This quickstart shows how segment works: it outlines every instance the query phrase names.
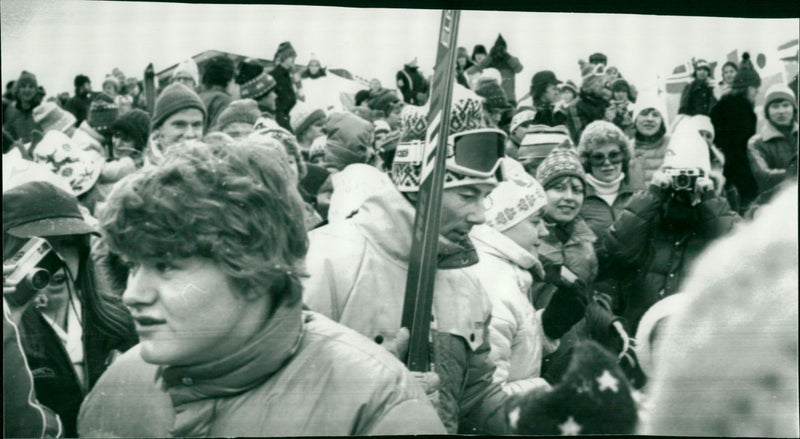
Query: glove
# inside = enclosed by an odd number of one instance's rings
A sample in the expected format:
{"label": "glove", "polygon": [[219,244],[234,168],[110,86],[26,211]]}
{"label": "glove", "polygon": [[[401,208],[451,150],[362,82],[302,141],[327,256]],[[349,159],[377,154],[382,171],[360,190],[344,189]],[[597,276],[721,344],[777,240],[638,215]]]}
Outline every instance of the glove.
{"label": "glove", "polygon": [[573,283],[569,284],[561,280],[554,283],[558,288],[545,309],[542,315],[542,323],[545,334],[548,337],[555,340],[560,338],[584,317],[586,306],[586,300],[584,294],[586,286],[579,278]]}

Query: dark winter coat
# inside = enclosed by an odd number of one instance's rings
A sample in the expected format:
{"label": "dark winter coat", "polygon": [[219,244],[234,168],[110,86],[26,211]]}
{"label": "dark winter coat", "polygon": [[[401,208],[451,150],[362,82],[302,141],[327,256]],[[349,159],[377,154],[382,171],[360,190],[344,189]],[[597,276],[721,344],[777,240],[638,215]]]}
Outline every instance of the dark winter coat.
{"label": "dark winter coat", "polygon": [[420,74],[417,67],[404,66],[404,68],[396,73],[396,77],[397,85],[402,94],[404,102],[412,105],[421,106],[427,101],[427,96],[429,89],[429,85],[425,78]]}
{"label": "dark winter coat", "polygon": [[[33,375],[36,394],[40,402],[58,414],[63,424],[65,437],[77,437],[76,423],[81,403],[86,394],[82,388],[71,360],[62,341],[50,325],[35,308],[31,307],[23,314],[20,324],[23,346],[29,367]],[[86,303],[82,303],[84,366],[84,374],[87,388],[91,389],[111,362],[116,354],[127,350],[138,342],[132,319],[128,318],[125,324],[129,336],[124,338],[112,337],[105,334],[92,322],[98,318]],[[106,300],[120,302],[115,298],[107,298]]]}
{"label": "dark winter coat", "polygon": [[651,185],[647,190],[634,195],[611,228],[597,241],[596,250],[599,266],[598,280],[614,280],[619,287],[612,303],[613,310],[626,320],[625,325],[629,334],[635,334],[641,317],[654,304],[663,298],[680,291],[683,283],[695,259],[712,241],[728,233],[739,219],[738,215],[732,211],[724,198],[707,193],[702,201],[695,207],[684,206],[680,209],[665,209],[666,205],[675,206],[668,199],[668,192]]}
{"label": "dark winter coat", "polygon": [[24,143],[31,142],[33,130],[42,130],[40,126],[34,121],[32,113],[33,107],[26,110],[21,108],[17,102],[13,105],[9,105],[3,117],[3,129],[15,140],[20,140]]}
{"label": "dark winter coat", "polygon": [[749,139],[747,151],[751,170],[759,188],[759,193],[766,191],[779,184],[786,178],[790,164],[795,162],[795,172],[798,158],[798,126],[795,122],[789,139],[767,120],[759,133]]}
{"label": "dark winter coat", "polygon": [[729,93],[723,96],[720,100],[712,109],[709,115],[715,130],[715,144],[723,153],[726,159],[723,172],[726,179],[737,187],[743,210],[756,196],[758,191],[755,179],[752,173],[747,155],[747,144],[750,138],[756,133],[757,119],[752,103],[744,96],[740,94]]}
{"label": "dark winter coat", "polygon": [[628,201],[633,197],[635,190],[630,183],[623,181],[620,186],[618,194],[611,206],[608,205],[605,200],[598,196],[594,187],[589,184],[586,185],[586,193],[580,214],[586,223],[596,236],[602,236],[621,214]]}
{"label": "dark winter coat", "polygon": [[566,125],[567,115],[561,108],[556,109],[555,105],[548,103],[536,105],[536,112],[533,121],[533,125],[544,125],[552,127],[560,125]]}
{"label": "dark winter coat", "polygon": [[714,91],[711,85],[706,81],[695,80],[691,83],[686,85],[682,92],[679,110],[678,111],[679,114],[694,115],[708,115],[717,101],[714,95]]}
{"label": "dark winter coat", "polygon": [[608,105],[608,101],[602,97],[589,94],[581,90],[577,98],[571,102],[567,108],[567,115],[566,124],[571,136],[573,143],[577,145],[583,130],[588,124],[596,120],[603,120],[605,117],[605,111]]}
{"label": "dark winter coat", "polygon": [[207,116],[205,126],[206,132],[211,127],[216,126],[216,122],[219,116],[226,107],[233,101],[233,97],[225,90],[221,87],[215,86],[198,93],[205,106],[207,111]]}
{"label": "dark winter coat", "polygon": [[[87,119],[89,107],[91,103],[91,99],[90,95],[75,95],[67,101],[66,109],[72,113],[76,119],[75,127],[79,126],[83,121]],[[138,97],[134,101],[134,108],[141,108],[136,105]]]}
{"label": "dark winter coat", "polygon": [[275,117],[277,123],[282,127],[292,132],[289,113],[296,103],[296,96],[293,83],[292,75],[290,71],[280,65],[276,65],[270,73],[276,81],[275,91],[277,95]]}

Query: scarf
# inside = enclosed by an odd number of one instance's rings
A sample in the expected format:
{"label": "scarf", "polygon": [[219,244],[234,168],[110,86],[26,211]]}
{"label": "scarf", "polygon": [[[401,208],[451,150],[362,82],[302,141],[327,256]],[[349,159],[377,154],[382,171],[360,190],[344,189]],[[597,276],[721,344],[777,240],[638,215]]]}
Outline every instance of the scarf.
{"label": "scarf", "polygon": [[604,182],[597,179],[590,173],[586,173],[586,182],[594,188],[596,195],[605,201],[610,206],[612,206],[618,194],[621,184],[625,177],[625,173],[622,173],[614,180],[610,182]]}

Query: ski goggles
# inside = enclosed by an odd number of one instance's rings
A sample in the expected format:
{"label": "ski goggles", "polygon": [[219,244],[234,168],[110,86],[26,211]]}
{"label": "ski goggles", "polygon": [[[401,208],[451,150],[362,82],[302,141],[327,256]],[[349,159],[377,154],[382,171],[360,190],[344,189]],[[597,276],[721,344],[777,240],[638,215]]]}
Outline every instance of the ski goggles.
{"label": "ski goggles", "polygon": [[449,136],[447,146],[447,170],[471,177],[490,178],[495,174],[500,164],[500,158],[505,157],[505,147],[506,135],[502,130],[491,128],[483,128],[465,131]]}

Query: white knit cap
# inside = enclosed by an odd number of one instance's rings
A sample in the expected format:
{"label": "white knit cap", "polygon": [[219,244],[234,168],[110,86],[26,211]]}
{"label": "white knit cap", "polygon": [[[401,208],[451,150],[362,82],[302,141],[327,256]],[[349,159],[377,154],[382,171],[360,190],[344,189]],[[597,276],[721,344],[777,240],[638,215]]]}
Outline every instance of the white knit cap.
{"label": "white knit cap", "polygon": [[633,120],[635,121],[644,110],[651,108],[656,109],[660,114],[664,122],[664,127],[669,127],[668,117],[665,100],[664,96],[660,96],[654,92],[642,93],[637,97],[637,101],[634,105],[634,115]]}
{"label": "white knit cap", "polygon": [[292,130],[295,135],[299,136],[312,124],[317,120],[325,120],[325,113],[322,109],[303,102],[297,102],[290,111],[290,118]]}
{"label": "white knit cap", "polygon": [[516,225],[545,207],[547,203],[547,196],[541,184],[526,172],[520,163],[506,157],[502,159],[502,164],[504,181],[500,182],[494,190],[486,197],[485,201],[487,224],[497,230],[502,232]]}
{"label": "white knit cap", "polygon": [[196,63],[193,59],[188,59],[178,64],[172,75],[172,80],[179,76],[190,76],[194,81],[196,86],[200,85],[199,75],[199,71],[198,67]]}
{"label": "white knit cap", "polygon": [[699,168],[703,170],[707,177],[710,172],[710,161],[708,145],[697,130],[695,123],[685,123],[676,127],[676,131],[671,138],[664,157],[663,166],[678,169]]}

